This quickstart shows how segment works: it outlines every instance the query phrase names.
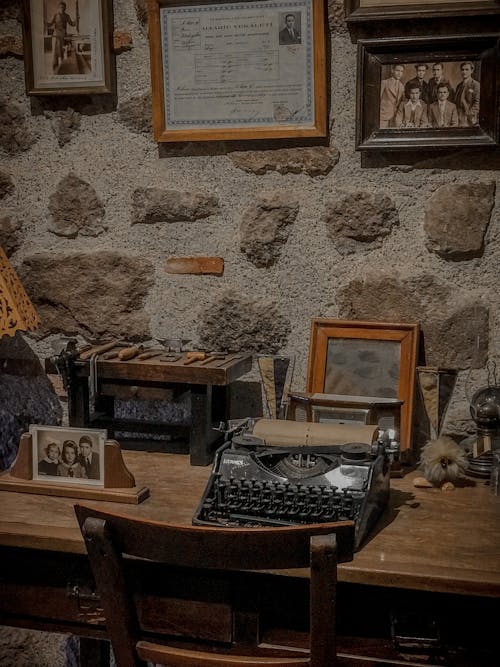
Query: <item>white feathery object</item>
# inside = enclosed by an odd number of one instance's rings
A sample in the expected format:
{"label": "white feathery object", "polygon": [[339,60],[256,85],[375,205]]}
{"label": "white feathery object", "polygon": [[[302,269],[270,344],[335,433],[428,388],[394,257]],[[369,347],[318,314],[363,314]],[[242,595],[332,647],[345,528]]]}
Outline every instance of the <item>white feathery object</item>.
{"label": "white feathery object", "polygon": [[466,456],[462,448],[457,445],[453,439],[447,436],[441,436],[433,440],[429,441],[422,449],[420,461],[420,468],[423,472],[425,479],[435,485],[439,485],[447,481],[453,482],[460,478],[467,467],[467,461]]}

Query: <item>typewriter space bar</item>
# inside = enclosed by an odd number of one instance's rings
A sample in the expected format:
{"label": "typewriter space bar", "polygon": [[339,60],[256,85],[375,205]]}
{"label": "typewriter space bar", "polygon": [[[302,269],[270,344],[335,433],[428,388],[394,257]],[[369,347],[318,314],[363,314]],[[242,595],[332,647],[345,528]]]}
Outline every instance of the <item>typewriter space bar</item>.
{"label": "typewriter space bar", "polygon": [[229,513],[228,518],[229,520],[239,522],[246,522],[256,523],[263,526],[269,525],[270,526],[289,526],[296,525],[296,522],[269,518],[250,515],[241,514]]}

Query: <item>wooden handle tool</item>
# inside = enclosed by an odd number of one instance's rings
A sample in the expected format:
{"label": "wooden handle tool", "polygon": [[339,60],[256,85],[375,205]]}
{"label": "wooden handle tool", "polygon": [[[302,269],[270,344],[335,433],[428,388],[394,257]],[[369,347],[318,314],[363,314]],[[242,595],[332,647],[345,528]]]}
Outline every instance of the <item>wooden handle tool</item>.
{"label": "wooden handle tool", "polygon": [[142,352],[143,349],[142,346],[133,346],[126,348],[122,349],[118,354],[118,360],[124,361],[132,359]]}
{"label": "wooden handle tool", "polygon": [[145,360],[159,356],[163,354],[164,354],[164,350],[151,350],[140,353],[137,357],[138,360]]}
{"label": "wooden handle tool", "polygon": [[186,353],[186,358],[183,363],[185,365],[189,365],[198,361],[202,361],[206,359],[207,355],[205,352],[193,351]]}
{"label": "wooden handle tool", "polygon": [[111,342],[91,347],[87,350],[83,352],[79,355],[79,359],[83,361],[91,358],[92,356],[101,354],[110,350],[117,346],[117,341]]}
{"label": "wooden handle tool", "polygon": [[102,356],[103,360],[111,360],[117,358],[121,350],[125,348],[121,347],[120,347],[118,348],[110,351],[103,354]]}
{"label": "wooden handle tool", "polygon": [[222,360],[226,358],[226,354],[224,353],[212,353],[207,356],[204,360],[200,361],[200,365],[206,365],[214,361],[218,360]]}

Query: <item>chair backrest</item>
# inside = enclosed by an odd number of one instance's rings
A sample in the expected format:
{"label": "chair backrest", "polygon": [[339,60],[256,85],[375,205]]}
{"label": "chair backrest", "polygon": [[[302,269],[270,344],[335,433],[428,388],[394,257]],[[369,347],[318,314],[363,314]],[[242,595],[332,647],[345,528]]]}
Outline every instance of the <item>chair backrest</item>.
{"label": "chair backrest", "polygon": [[[334,665],[335,657],[334,609],[337,561],[352,559],[354,543],[354,522],[344,522],[265,528],[229,528],[194,526],[176,526],[103,512],[86,506],[76,505],[75,510],[85,542],[118,667],[137,667],[145,664],[144,660],[164,661],[169,665],[190,667],[216,665],[309,665],[319,667]],[[141,632],[134,602],[126,580],[123,555],[184,568],[206,570],[261,570],[311,567],[310,604],[310,650],[307,658],[265,658],[239,659],[235,656],[187,651],[141,640]]]}

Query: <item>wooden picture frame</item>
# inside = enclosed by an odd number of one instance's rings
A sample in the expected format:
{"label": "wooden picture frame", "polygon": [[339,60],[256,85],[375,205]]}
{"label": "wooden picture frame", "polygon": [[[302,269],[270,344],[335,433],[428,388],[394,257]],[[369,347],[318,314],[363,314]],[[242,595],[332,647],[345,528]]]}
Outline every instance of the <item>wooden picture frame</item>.
{"label": "wooden picture frame", "polygon": [[[356,149],[362,151],[435,149],[457,147],[496,147],[499,143],[499,117],[498,113],[500,72],[499,37],[498,33],[467,36],[358,40],[358,51],[356,138]],[[420,108],[414,123],[410,122],[410,87],[417,81],[419,68],[425,70],[423,87],[417,95],[427,100]],[[447,85],[448,93],[444,92],[447,110],[440,116],[437,87]],[[441,84],[434,83],[433,69],[440,66]]]}
{"label": "wooden picture frame", "polygon": [[114,62],[112,47],[113,29],[112,0],[66,0],[62,3],[58,0],[22,0],[24,53],[26,91],[27,95],[48,95],[109,94],[114,92],[115,83]]}
{"label": "wooden picture frame", "polygon": [[375,20],[390,19],[397,20],[431,18],[445,18],[459,16],[469,17],[496,14],[500,12],[500,4],[498,0],[458,0],[454,2],[438,0],[345,0],[345,12],[348,23],[353,24],[371,22]]}
{"label": "wooden picture frame", "polygon": [[419,331],[419,324],[392,323],[338,320],[318,318],[312,319],[307,378],[307,392],[344,396],[346,400],[361,396],[370,397],[375,402],[379,399],[393,398],[402,401],[400,421],[400,444],[402,454],[411,450],[411,439]]}
{"label": "wooden picture frame", "polygon": [[[326,57],[324,0],[292,0],[277,3],[271,0],[222,1],[200,3],[193,0],[147,0],[150,48],[154,139],[159,142],[323,137],[327,135]],[[290,24],[292,37],[285,39],[284,26]]]}

